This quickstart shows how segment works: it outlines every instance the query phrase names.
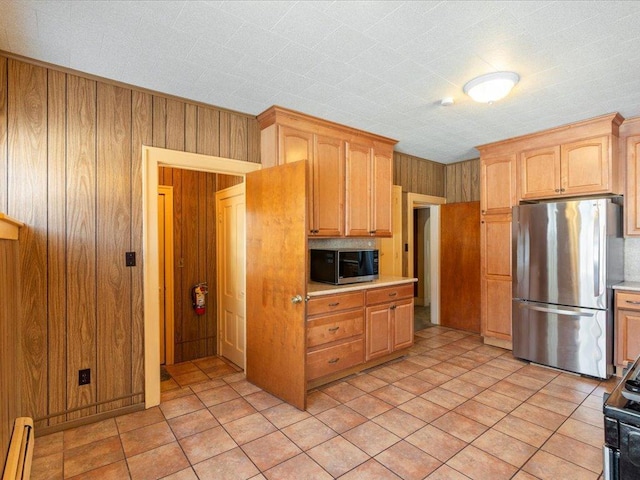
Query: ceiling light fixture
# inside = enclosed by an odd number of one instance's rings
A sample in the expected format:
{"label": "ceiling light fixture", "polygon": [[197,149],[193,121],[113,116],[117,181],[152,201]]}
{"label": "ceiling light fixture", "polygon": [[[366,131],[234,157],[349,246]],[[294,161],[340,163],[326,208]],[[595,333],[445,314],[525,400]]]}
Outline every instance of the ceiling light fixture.
{"label": "ceiling light fixture", "polygon": [[463,88],[464,93],[468,95],[477,102],[490,104],[503,98],[508,95],[511,90],[519,80],[519,75],[513,72],[495,72],[479,76],[466,83]]}

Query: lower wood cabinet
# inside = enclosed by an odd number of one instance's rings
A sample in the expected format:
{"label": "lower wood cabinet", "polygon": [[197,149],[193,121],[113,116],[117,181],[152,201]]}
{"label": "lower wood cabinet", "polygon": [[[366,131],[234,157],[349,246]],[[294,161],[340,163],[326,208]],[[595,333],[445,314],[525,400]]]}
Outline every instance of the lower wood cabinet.
{"label": "lower wood cabinet", "polygon": [[[388,355],[392,357],[394,352],[410,347],[413,343],[413,283],[394,286],[365,289],[354,292],[324,295],[311,297],[307,303],[307,314],[306,337],[307,346],[306,361],[306,376],[308,384],[317,385],[330,381],[368,366],[367,362],[372,361],[370,366],[386,361]],[[396,356],[403,355],[399,351]]]}
{"label": "lower wood cabinet", "polygon": [[640,292],[636,292],[617,290],[615,297],[615,355],[616,365],[620,367],[626,367],[628,362],[633,362],[640,354]]}

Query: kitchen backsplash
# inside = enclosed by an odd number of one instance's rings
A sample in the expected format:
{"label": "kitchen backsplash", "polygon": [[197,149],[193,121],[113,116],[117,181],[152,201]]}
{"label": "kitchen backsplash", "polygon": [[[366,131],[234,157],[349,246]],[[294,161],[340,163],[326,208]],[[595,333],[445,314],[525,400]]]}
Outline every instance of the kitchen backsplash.
{"label": "kitchen backsplash", "polygon": [[625,271],[624,273],[625,281],[640,281],[640,238],[633,238],[629,237],[625,238],[624,247],[624,267]]}
{"label": "kitchen backsplash", "polygon": [[323,238],[313,239],[309,238],[308,243],[309,249],[325,249],[344,248],[365,249],[376,248],[376,239],[360,238]]}

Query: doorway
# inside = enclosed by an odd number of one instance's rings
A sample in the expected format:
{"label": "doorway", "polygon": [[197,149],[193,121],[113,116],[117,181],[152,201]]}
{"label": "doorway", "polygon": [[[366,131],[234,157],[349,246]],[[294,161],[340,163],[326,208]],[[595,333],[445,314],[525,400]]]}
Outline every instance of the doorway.
{"label": "doorway", "polygon": [[439,300],[440,288],[440,237],[439,233],[440,205],[446,203],[446,198],[413,193],[407,193],[406,208],[407,229],[405,251],[407,255],[407,276],[418,278],[414,292],[416,306],[428,307],[428,317],[420,315],[416,318],[428,319],[432,324],[440,324],[440,304]]}
{"label": "doorway", "polygon": [[143,238],[144,256],[147,261],[143,261],[144,301],[144,342],[145,360],[144,365],[145,387],[145,403],[146,409],[160,404],[160,336],[158,319],[160,314],[159,295],[159,262],[152,259],[158,259],[159,251],[158,224],[158,167],[163,166],[245,177],[247,173],[262,169],[260,164],[186,152],[143,146],[142,176],[143,188]]}

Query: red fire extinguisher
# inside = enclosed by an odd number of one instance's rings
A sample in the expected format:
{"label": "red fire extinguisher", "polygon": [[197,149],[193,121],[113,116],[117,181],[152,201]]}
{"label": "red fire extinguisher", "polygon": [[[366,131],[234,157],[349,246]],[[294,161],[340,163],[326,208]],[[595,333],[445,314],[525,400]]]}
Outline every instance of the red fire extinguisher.
{"label": "red fire extinguisher", "polygon": [[199,283],[193,286],[191,290],[192,301],[192,305],[196,314],[199,315],[204,315],[206,311],[206,302],[205,297],[208,292],[208,287],[206,282],[202,282],[204,283]]}

